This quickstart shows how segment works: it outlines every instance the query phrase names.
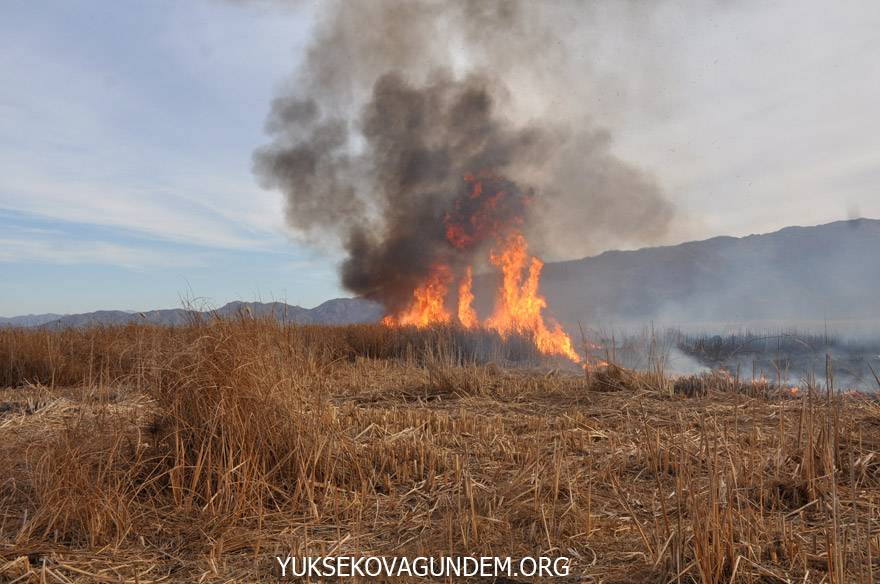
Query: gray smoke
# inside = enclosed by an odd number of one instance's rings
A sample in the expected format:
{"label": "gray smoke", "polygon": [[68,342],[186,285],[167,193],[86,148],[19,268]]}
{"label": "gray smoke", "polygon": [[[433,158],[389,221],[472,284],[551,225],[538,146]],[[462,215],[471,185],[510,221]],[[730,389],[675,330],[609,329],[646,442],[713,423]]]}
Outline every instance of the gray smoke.
{"label": "gray smoke", "polygon": [[356,294],[383,302],[388,309],[399,308],[434,264],[443,263],[456,269],[479,260],[488,243],[483,233],[472,233],[468,245],[451,245],[444,224],[452,212],[466,225],[474,225],[481,208],[462,206],[473,186],[465,177],[479,175],[487,178],[483,188],[500,198],[498,223],[514,224],[526,232],[535,250],[556,257],[583,255],[605,244],[629,245],[653,242],[664,235],[673,218],[673,207],[650,175],[613,155],[611,133],[597,123],[592,107],[614,82],[594,71],[589,55],[610,19],[642,26],[650,11],[640,3],[521,2],[511,1],[374,1],[329,3],[322,8],[307,54],[293,81],[293,90],[275,99],[266,127],[273,140],[255,153],[254,168],[263,186],[284,192],[288,222],[296,232],[314,243],[340,243],[348,256],[341,269],[342,284]]}

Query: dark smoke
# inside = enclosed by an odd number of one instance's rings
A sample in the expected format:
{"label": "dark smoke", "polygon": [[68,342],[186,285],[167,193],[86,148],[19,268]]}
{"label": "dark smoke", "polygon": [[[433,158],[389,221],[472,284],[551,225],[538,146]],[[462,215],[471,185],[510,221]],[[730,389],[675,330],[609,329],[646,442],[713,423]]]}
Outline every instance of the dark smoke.
{"label": "dark smoke", "polygon": [[[664,235],[672,219],[672,206],[648,175],[612,154],[610,132],[596,125],[587,106],[593,93],[589,63],[571,64],[569,56],[589,47],[589,34],[598,34],[603,22],[592,6],[579,3],[520,3],[512,1],[454,2],[377,0],[333,3],[320,17],[307,56],[295,79],[295,90],[275,100],[267,125],[273,142],[255,152],[255,170],[264,187],[280,189],[286,195],[288,223],[299,233],[314,242],[337,241],[348,255],[341,268],[342,285],[356,294],[383,302],[388,309],[399,309],[435,263],[445,263],[457,269],[481,257],[487,243],[479,238],[463,246],[450,245],[445,229],[449,217],[478,211],[463,204],[471,187],[465,177],[483,173],[492,189],[505,194],[497,211],[502,222],[519,225],[539,251],[555,257],[582,255],[601,245],[647,243]],[[476,223],[466,216],[456,218],[464,224]]]}

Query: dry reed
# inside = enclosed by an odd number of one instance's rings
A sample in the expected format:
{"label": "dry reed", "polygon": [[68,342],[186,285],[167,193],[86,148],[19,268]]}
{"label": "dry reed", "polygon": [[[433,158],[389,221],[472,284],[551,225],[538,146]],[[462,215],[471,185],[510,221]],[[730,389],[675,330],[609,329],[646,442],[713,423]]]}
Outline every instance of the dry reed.
{"label": "dry reed", "polygon": [[476,555],[564,555],[572,558],[572,576],[588,582],[725,583],[793,582],[872,583],[878,573],[880,469],[880,407],[874,399],[827,392],[814,384],[793,392],[770,385],[759,387],[719,374],[670,381],[659,368],[644,374],[611,366],[584,374],[557,362],[537,366],[526,342],[506,343],[491,335],[441,328],[423,331],[375,326],[299,327],[243,318],[171,328],[135,326],[56,331],[0,329],[0,420],[0,552],[0,580],[23,582],[111,582],[272,581],[275,554]]}

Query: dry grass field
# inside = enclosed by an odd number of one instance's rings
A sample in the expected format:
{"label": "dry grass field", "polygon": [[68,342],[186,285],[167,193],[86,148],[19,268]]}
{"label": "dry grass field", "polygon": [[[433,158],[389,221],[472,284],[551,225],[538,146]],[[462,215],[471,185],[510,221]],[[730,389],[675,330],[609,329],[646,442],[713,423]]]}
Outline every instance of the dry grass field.
{"label": "dry grass field", "polygon": [[442,327],[424,330],[380,326],[294,327],[245,318],[173,328],[139,326],[56,331],[0,329],[0,511],[0,582],[250,582],[275,580],[274,555],[562,555],[572,558],[571,575],[557,582],[650,583],[866,583],[880,581],[880,405],[870,397],[825,393],[824,385],[792,389],[743,382],[720,373],[676,380],[608,365],[586,373],[562,362],[513,367],[508,360],[529,358],[527,346]]}

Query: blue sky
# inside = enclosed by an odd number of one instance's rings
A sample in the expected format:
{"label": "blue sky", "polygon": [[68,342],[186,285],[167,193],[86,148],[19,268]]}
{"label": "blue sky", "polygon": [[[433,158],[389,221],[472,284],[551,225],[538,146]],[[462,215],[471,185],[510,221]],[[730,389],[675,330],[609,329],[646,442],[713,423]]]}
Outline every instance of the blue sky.
{"label": "blue sky", "polygon": [[100,308],[141,309],[179,305],[180,296],[206,297],[219,304],[235,298],[284,299],[310,306],[339,294],[333,263],[315,251],[292,243],[283,226],[280,196],[260,189],[250,175],[252,149],[264,142],[263,124],[270,100],[293,70],[308,27],[308,15],[221,2],[12,2],[5,3],[0,25],[0,159],[0,314],[70,312]]}
{"label": "blue sky", "polygon": [[[309,307],[341,294],[334,269],[339,256],[298,244],[284,226],[281,195],[260,189],[251,173],[251,152],[267,140],[262,128],[272,98],[291,81],[312,27],[311,3],[285,9],[276,3],[208,0],[146,2],[6,0],[0,24],[0,315],[116,309],[138,310],[178,306],[181,296],[203,297],[218,305],[234,299],[280,299]],[[742,2],[744,8],[711,15],[664,14],[646,62],[670,61],[650,85],[628,84],[625,97],[604,113],[599,102],[596,115],[614,131],[616,153],[651,171],[681,211],[680,226],[666,241],[769,231],[790,224],[817,224],[856,215],[880,217],[880,70],[880,10],[876,1],[842,1],[831,8],[821,1]]]}

